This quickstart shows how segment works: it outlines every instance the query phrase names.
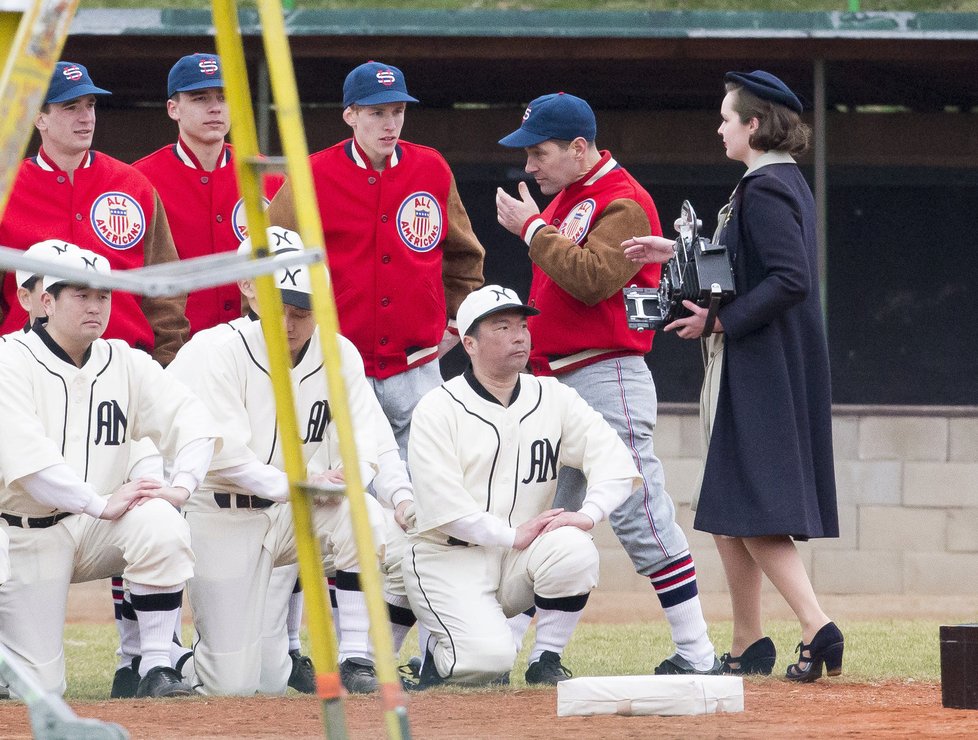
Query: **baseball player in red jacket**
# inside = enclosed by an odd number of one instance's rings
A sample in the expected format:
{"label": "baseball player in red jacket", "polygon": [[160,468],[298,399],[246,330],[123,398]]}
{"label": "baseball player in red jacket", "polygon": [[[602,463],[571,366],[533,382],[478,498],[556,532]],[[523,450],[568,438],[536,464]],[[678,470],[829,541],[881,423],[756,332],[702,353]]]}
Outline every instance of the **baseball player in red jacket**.
{"label": "baseball player in red jacket", "polygon": [[[133,166],[147,177],[157,190],[164,205],[179,257],[185,259],[236,250],[248,233],[234,168],[232,147],[225,141],[230,125],[228,107],[224,96],[221,61],[216,54],[198,53],[182,57],[169,72],[167,88],[167,114],[178,126],[178,140],[135,162]],[[186,310],[191,334],[241,317],[241,302],[238,287],[234,283],[195,291],[188,296]],[[265,196],[272,197],[284,179],[279,174],[265,177]]]}
{"label": "baseball player in red jacket", "polygon": [[[347,76],[343,90],[344,120],[352,129],[353,137],[310,156],[310,160],[342,334],[351,340],[363,358],[366,373],[393,428],[402,455],[405,459],[411,414],[419,397],[442,382],[436,359],[459,340],[453,317],[465,296],[483,284],[482,268],[484,251],[473,232],[448,164],[436,150],[400,140],[407,102],[418,102],[408,94],[401,70],[380,62],[368,62],[357,67]],[[270,223],[296,229],[291,186],[287,181],[269,205]]]}
{"label": "baseball player in red jacket", "polygon": [[[57,63],[43,106],[34,121],[42,142],[38,153],[22,162],[0,225],[0,245],[22,250],[44,239],[62,239],[105,257],[113,269],[128,269],[177,260],[177,255],[161,201],[149,181],[131,166],[90,148],[94,134],[96,96],[111,93],[94,85],[84,65],[63,61]],[[117,290],[106,337],[123,339],[131,346],[144,349],[164,366],[184,342],[187,332],[184,297],[144,298]],[[17,301],[13,273],[5,274],[0,305],[0,333],[8,333],[22,326],[26,315]]]}

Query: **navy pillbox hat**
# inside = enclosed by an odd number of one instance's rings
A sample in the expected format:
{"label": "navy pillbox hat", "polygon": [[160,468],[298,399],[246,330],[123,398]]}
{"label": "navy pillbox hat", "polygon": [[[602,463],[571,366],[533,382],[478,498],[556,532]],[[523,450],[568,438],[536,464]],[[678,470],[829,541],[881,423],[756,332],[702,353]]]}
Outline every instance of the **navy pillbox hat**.
{"label": "navy pillbox hat", "polygon": [[727,72],[724,79],[741,85],[759,98],[786,106],[800,114],[803,110],[803,106],[800,100],[786,84],[776,76],[762,70],[756,70],[750,73],[736,72]]}
{"label": "navy pillbox hat", "polygon": [[56,65],[45,98],[45,104],[66,102],[89,94],[100,95],[111,95],[109,91],[98,87],[94,85],[85,66],[73,62],[59,61]]}
{"label": "navy pillbox hat", "polygon": [[587,102],[576,96],[560,92],[539,97],[530,102],[525,111],[520,128],[498,141],[503,146],[518,148],[533,146],[551,139],[572,141],[579,136],[590,142],[596,138],[596,122],[594,114]]}
{"label": "navy pillbox hat", "polygon": [[167,83],[167,96],[172,97],[175,93],[214,88],[223,88],[222,69],[219,58],[216,54],[196,53],[181,58],[170,70]]}
{"label": "navy pillbox hat", "polygon": [[408,94],[403,73],[396,67],[379,62],[369,61],[353,69],[346,77],[343,88],[343,106],[357,105],[377,105],[398,102],[420,102]]}

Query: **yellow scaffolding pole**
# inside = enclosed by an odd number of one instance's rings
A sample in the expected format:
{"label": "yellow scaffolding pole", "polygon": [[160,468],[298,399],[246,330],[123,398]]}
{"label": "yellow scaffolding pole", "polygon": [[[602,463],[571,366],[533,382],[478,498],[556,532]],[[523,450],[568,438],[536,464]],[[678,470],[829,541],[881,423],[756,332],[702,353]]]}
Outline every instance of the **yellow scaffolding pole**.
{"label": "yellow scaffolding pole", "polygon": [[[270,275],[258,280],[257,286],[270,363],[295,520],[300,577],[307,595],[312,658],[317,671],[318,696],[323,700],[325,731],[330,738],[346,738],[334,632],[323,588],[321,555],[314,532],[309,498],[298,485],[305,479],[288,370],[288,349],[284,334],[281,301]],[[310,264],[314,315],[319,329],[331,405],[336,425],[360,567],[360,579],[368,610],[387,736],[395,740],[410,737],[405,701],[394,660],[392,638],[355,445],[347,396],[341,373],[337,315],[325,261]],[[295,197],[297,222],[306,250],[324,250],[295,78],[279,0],[258,0],[263,40],[287,170]],[[235,0],[212,0],[217,43],[224,69],[225,92],[231,112],[231,137],[236,151],[235,164],[256,258],[268,254],[265,232],[267,220],[260,202],[260,159]]]}
{"label": "yellow scaffolding pole", "polygon": [[4,111],[0,121],[0,218],[8,201],[11,189],[33,130],[33,121],[42,104],[44,94],[48,88],[53,70],[63,47],[71,21],[77,8],[78,0],[39,0],[32,2],[25,0],[21,10],[0,10],[0,52],[6,60],[0,79],[0,98],[3,102]]}

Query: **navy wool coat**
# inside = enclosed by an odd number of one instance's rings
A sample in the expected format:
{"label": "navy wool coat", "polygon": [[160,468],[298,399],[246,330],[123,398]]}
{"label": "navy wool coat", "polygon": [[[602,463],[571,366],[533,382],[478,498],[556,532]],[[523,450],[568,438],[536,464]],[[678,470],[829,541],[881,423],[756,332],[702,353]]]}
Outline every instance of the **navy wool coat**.
{"label": "navy wool coat", "polygon": [[795,163],[768,164],[744,176],[734,200],[724,240],[733,256],[737,296],[718,312],[726,337],[719,395],[694,528],[716,534],[735,536],[789,535],[799,539],[839,536],[832,443],[830,373],[818,285],[815,206],[811,191]]}

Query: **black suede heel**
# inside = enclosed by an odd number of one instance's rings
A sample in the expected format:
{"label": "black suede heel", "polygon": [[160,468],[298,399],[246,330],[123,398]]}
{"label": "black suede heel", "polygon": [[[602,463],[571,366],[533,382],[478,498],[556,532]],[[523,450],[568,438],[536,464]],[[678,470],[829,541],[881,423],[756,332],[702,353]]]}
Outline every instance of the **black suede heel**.
{"label": "black suede heel", "polygon": [[[799,682],[812,682],[821,677],[823,665],[828,676],[837,676],[841,674],[844,648],[844,639],[843,635],[834,622],[829,622],[818,631],[810,644],[800,642],[796,650],[799,654],[799,662],[788,666],[786,676],[788,680]],[[803,662],[807,662],[806,668],[802,669],[799,665]]]}
{"label": "black suede heel", "polygon": [[732,656],[728,652],[721,656],[721,673],[733,675],[768,675],[772,673],[776,658],[776,649],[772,640],[766,636],[752,644],[739,656]]}

